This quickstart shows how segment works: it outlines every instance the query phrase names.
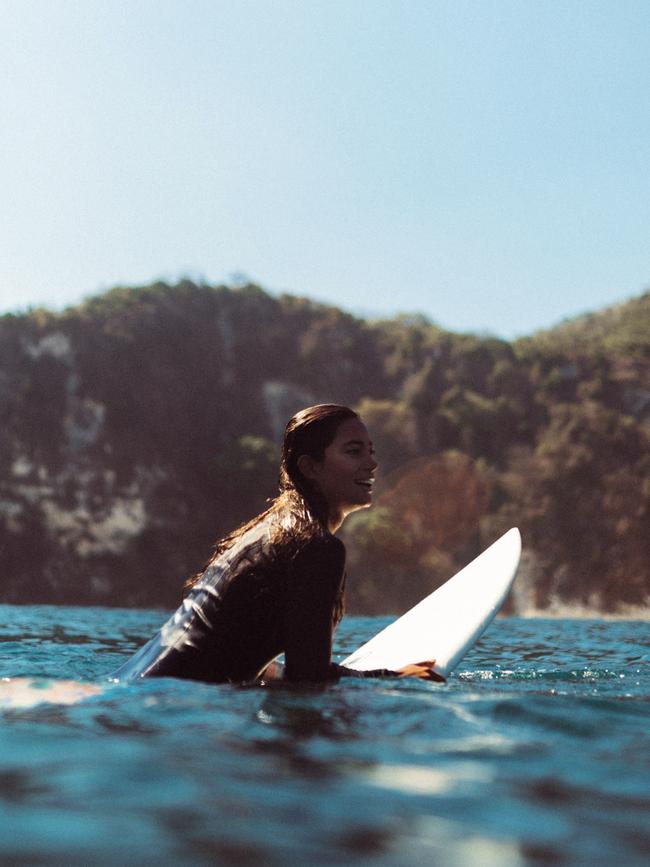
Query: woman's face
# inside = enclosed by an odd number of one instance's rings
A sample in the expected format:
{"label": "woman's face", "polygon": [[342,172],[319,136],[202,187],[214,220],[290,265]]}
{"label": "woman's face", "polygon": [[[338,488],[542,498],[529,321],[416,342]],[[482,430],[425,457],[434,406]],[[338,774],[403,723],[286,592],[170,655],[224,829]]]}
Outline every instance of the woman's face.
{"label": "woman's face", "polygon": [[325,450],[322,462],[312,459],[302,460],[301,470],[313,483],[325,499],[333,523],[340,523],[346,515],[355,510],[370,506],[372,501],[372,491],[375,471],[378,465],[374,455],[374,449],[367,430],[362,421],[356,417],[345,420],[339,425],[334,440]]}

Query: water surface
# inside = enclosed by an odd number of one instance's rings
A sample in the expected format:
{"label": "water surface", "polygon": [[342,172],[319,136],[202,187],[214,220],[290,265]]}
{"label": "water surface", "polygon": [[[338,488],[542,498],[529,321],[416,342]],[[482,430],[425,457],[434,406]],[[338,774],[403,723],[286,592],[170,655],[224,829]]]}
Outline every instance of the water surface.
{"label": "water surface", "polygon": [[[0,863],[59,865],[289,865],[495,865],[645,865],[650,855],[650,729],[649,622],[625,621],[514,619],[497,620],[445,685],[409,680],[345,680],[322,688],[278,689],[208,685],[164,679],[110,687],[78,704],[0,709]],[[41,606],[0,606],[0,677],[72,678],[100,682],[162,623],[164,612]],[[387,622],[377,618],[345,618],[337,636],[337,657],[345,656]]]}

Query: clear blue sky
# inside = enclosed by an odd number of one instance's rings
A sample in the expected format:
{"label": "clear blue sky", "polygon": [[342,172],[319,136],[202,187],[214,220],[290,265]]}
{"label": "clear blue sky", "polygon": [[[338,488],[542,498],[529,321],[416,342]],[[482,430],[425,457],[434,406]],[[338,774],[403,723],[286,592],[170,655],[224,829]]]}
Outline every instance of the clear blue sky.
{"label": "clear blue sky", "polygon": [[487,330],[510,338],[638,294],[650,284],[650,8],[648,0],[608,2],[377,0],[0,0],[0,311],[44,303],[57,308],[116,284],[138,284],[185,275],[210,282],[235,281],[241,273],[268,289],[303,294],[359,312],[421,311],[453,330]]}

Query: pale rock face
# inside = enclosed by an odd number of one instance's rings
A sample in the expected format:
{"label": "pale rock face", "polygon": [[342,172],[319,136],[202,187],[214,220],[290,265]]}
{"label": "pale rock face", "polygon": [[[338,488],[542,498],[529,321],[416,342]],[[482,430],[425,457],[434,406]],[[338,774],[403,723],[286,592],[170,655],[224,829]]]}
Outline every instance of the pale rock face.
{"label": "pale rock face", "polygon": [[33,358],[38,358],[43,355],[47,355],[62,360],[70,360],[72,356],[72,349],[69,338],[61,332],[53,332],[41,338],[37,343],[25,345],[26,352]]}
{"label": "pale rock face", "polygon": [[24,478],[30,476],[30,475],[34,469],[34,464],[25,456],[18,456],[13,462],[11,469],[13,476],[17,478]]}
{"label": "pale rock face", "polygon": [[222,385],[227,387],[233,384],[234,378],[234,332],[232,324],[224,312],[217,321],[217,329],[225,362],[221,369],[221,373]]}
{"label": "pale rock face", "polygon": [[65,430],[69,448],[74,452],[94,444],[99,436],[102,428],[107,408],[101,403],[88,398],[81,400],[74,397],[69,400],[70,411],[65,419]]}
{"label": "pale rock face", "polygon": [[650,390],[642,387],[626,386],[623,397],[625,408],[631,415],[638,419],[642,418],[645,413],[650,409]]}
{"label": "pale rock face", "polygon": [[142,531],[147,523],[147,516],[144,500],[140,498],[115,498],[111,504],[110,511],[101,519],[94,518],[86,508],[81,507],[71,510],[62,509],[52,501],[45,501],[41,504],[47,527],[60,538],[70,540],[81,557],[106,553],[117,554],[123,553],[131,539]]}
{"label": "pale rock face", "polygon": [[112,591],[112,584],[106,577],[97,575],[91,575],[89,580],[90,588],[95,596],[106,596]]}
{"label": "pale rock face", "polygon": [[[42,337],[37,343],[25,345],[26,352],[34,359],[46,356],[65,362],[69,368],[66,382],[67,402],[67,411],[64,423],[69,449],[73,452],[78,451],[95,443],[101,431],[106,411],[105,405],[89,398],[79,399],[77,395],[80,379],[73,365],[73,351],[69,338],[61,332],[53,332]],[[14,471],[14,475],[20,475],[20,471]]]}
{"label": "pale rock face", "polygon": [[21,524],[20,520],[23,513],[23,509],[22,504],[9,500],[0,499],[0,515],[4,520],[6,530],[10,532],[19,532],[21,528]]}
{"label": "pale rock face", "polygon": [[262,394],[274,439],[281,440],[287,422],[298,410],[314,404],[316,401],[313,394],[293,384],[280,381],[269,380],[262,385]]}
{"label": "pale rock face", "polygon": [[536,553],[531,549],[525,547],[522,552],[519,568],[511,592],[511,597],[514,607],[515,614],[519,616],[532,616],[538,612],[538,608],[535,593],[535,588],[542,573],[542,568]]}
{"label": "pale rock face", "polygon": [[575,380],[578,376],[578,369],[575,363],[569,362],[571,363],[564,364],[560,369],[560,374],[564,380]]}

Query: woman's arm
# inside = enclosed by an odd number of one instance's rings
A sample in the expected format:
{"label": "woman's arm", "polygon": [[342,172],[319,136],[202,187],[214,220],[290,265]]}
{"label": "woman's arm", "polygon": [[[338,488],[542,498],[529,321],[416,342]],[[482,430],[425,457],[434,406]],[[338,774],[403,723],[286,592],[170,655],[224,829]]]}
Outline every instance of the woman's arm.
{"label": "woman's arm", "polygon": [[[285,641],[285,663],[284,678],[293,681],[320,681],[337,679],[343,676],[357,678],[406,676],[437,681],[444,680],[432,670],[435,661],[427,661],[406,666],[400,670],[377,669],[360,672],[331,662],[334,611],[344,578],[345,564],[345,547],[337,538],[331,536],[312,540],[296,556],[288,575],[284,625]],[[278,677],[279,669],[266,670],[262,679]]]}
{"label": "woman's arm", "polygon": [[296,556],[287,575],[284,621],[285,678],[294,681],[321,681],[339,677],[331,663],[333,623],[334,611],[344,578],[345,562],[345,548],[341,541],[332,536],[315,538],[306,544]]}

